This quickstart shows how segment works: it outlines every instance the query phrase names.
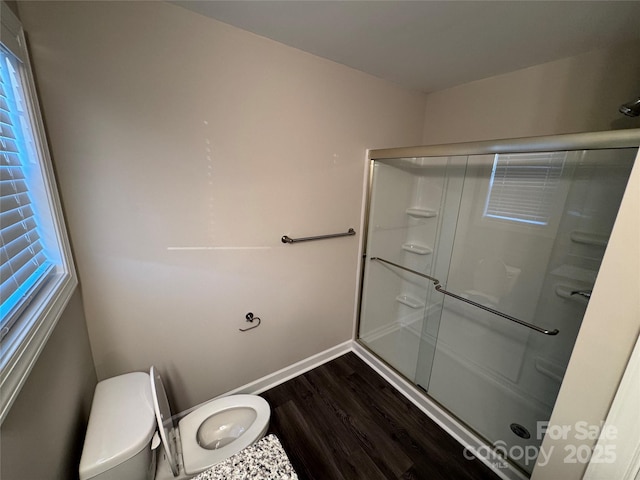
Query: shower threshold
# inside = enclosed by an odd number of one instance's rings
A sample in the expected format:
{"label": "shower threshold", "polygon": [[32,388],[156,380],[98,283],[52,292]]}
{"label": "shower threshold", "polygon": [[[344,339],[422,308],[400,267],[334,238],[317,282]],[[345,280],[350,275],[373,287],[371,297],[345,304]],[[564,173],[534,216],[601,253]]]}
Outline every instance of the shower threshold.
{"label": "shower threshold", "polygon": [[409,400],[426,415],[463,446],[467,453],[472,454],[495,472],[497,476],[505,480],[529,480],[530,475],[496,453],[490,443],[448,412],[445,408],[427,394],[424,387],[415,385],[401,373],[371,350],[359,340],[354,340],[353,345],[353,351],[374,370],[392,385],[399,392]]}

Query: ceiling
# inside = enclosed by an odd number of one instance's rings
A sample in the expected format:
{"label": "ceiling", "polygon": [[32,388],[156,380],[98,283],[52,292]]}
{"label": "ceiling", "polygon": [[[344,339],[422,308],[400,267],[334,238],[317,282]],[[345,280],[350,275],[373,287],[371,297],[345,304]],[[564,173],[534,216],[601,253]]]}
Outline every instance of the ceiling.
{"label": "ceiling", "polygon": [[388,80],[409,88],[429,92],[632,40],[640,40],[640,1],[389,1],[379,0],[357,1],[270,1],[215,1],[179,0],[176,4],[223,22]]}

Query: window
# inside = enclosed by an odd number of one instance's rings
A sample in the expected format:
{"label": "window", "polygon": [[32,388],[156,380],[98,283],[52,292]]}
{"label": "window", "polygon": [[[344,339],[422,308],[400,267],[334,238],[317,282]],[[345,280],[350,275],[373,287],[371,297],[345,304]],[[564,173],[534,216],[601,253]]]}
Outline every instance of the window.
{"label": "window", "polygon": [[18,76],[14,58],[0,49],[0,201],[1,205],[0,224],[0,253],[1,265],[0,278],[2,282],[0,286],[0,340],[6,336],[12,326],[53,272],[53,264],[43,246],[40,221],[41,215],[36,215],[37,207],[33,202],[29,186],[34,184],[32,168],[35,155],[31,133],[27,121],[23,90]]}
{"label": "window", "polygon": [[566,152],[551,152],[547,153],[499,154],[495,156],[488,194],[483,216],[529,224],[540,225],[547,225],[551,218],[556,197],[562,175],[567,154]]}
{"label": "window", "polygon": [[0,420],[4,418],[55,325],[77,283],[54,180],[26,51],[24,36],[19,21],[2,1],[0,35],[0,294]]}

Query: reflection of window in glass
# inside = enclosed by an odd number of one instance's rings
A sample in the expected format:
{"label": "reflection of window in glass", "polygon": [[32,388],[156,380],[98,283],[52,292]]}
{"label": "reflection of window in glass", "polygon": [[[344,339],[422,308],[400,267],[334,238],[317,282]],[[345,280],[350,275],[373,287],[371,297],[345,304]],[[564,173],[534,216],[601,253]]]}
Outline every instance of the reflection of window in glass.
{"label": "reflection of window in glass", "polygon": [[564,167],[567,152],[550,152],[548,153],[500,154],[495,155],[488,194],[484,212],[484,216],[518,222],[539,225],[548,225],[551,216],[554,202]]}

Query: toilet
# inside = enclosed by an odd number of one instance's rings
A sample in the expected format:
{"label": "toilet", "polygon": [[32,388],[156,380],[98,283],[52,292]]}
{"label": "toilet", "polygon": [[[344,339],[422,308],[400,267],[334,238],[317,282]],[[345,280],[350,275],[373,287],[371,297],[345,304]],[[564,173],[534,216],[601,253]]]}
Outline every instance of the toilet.
{"label": "toilet", "polygon": [[[232,395],[215,399],[199,406],[179,420],[177,427],[174,423],[166,393],[159,373],[152,366],[149,374],[142,372],[129,373],[101,381],[96,387],[79,468],[79,480],[140,480],[183,479],[190,478],[231,456],[262,438],[267,430],[270,417],[270,408],[266,400],[256,395]],[[162,442],[163,451],[157,451]]]}

